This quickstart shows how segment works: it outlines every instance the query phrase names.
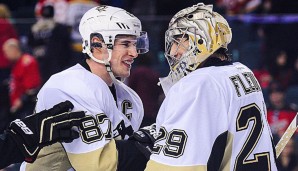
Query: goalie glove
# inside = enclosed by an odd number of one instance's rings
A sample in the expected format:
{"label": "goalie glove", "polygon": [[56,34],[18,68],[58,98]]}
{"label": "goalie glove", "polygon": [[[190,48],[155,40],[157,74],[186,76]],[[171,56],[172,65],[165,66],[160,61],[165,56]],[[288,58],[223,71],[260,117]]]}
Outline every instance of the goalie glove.
{"label": "goalie glove", "polygon": [[155,141],[157,137],[156,138],[157,134],[156,131],[156,127],[155,123],[151,125],[141,128],[137,131],[133,133],[133,135],[128,139],[135,141],[135,144],[139,151],[141,151],[147,159],[149,159],[152,152],[152,149]]}
{"label": "goalie glove", "polygon": [[66,101],[56,105],[52,108],[48,110],[44,110],[38,113],[29,116],[23,119],[17,119],[12,122],[8,128],[7,132],[12,138],[16,143],[18,147],[24,156],[25,157],[25,161],[31,163],[35,161],[38,154],[41,148],[45,146],[53,144],[57,142],[70,142],[74,139],[79,138],[79,133],[71,128],[74,126],[79,126],[81,123],[81,118],[85,116],[85,112],[69,112],[73,107],[72,102]]}

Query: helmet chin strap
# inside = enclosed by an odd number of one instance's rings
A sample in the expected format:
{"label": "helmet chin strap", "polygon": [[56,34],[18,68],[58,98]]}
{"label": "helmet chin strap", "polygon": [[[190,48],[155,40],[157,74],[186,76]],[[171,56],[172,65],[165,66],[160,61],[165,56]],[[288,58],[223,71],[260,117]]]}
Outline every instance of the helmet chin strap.
{"label": "helmet chin strap", "polygon": [[108,53],[109,57],[108,59],[110,60],[105,61],[105,64],[104,62],[107,71],[111,78],[113,83],[115,84],[119,84],[118,80],[116,79],[112,71],[112,69],[109,61],[110,61],[112,54],[112,49],[108,49]]}
{"label": "helmet chin strap", "polygon": [[119,84],[119,83],[115,77],[112,71],[112,69],[109,61],[111,60],[112,54],[112,49],[107,49],[108,51],[108,57],[109,55],[108,59],[104,60],[100,60],[94,57],[90,50],[87,50],[87,53],[92,60],[98,63],[106,65],[105,66],[107,71],[113,82],[113,83],[118,84]]}
{"label": "helmet chin strap", "polygon": [[[90,49],[86,50],[86,52],[91,59],[96,62],[101,64],[105,64],[106,62],[102,60],[100,60],[94,57],[90,50],[88,50]],[[110,61],[111,57],[110,53],[109,56],[107,60],[108,61]]]}

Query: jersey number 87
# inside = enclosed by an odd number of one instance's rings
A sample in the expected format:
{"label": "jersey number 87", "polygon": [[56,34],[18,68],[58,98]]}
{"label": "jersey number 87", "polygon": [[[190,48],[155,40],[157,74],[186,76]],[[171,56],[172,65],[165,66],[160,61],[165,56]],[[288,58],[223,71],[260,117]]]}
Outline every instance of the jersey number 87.
{"label": "jersey number 87", "polygon": [[[82,123],[80,127],[80,130],[82,141],[88,144],[98,141],[102,140],[103,137],[108,140],[112,139],[112,129],[111,122],[107,116],[103,113],[101,113],[95,115],[95,118],[89,115],[82,119]],[[107,125],[107,129],[103,132],[100,126],[98,126],[105,123],[105,121]]]}

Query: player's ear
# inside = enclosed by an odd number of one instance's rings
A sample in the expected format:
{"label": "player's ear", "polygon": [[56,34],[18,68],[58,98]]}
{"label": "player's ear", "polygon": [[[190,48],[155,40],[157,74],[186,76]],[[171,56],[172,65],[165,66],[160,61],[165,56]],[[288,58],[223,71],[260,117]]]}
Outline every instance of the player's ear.
{"label": "player's ear", "polygon": [[95,48],[96,49],[99,51],[101,51],[102,46],[102,42],[98,37],[94,36],[93,36],[91,40],[91,52],[93,52]]}

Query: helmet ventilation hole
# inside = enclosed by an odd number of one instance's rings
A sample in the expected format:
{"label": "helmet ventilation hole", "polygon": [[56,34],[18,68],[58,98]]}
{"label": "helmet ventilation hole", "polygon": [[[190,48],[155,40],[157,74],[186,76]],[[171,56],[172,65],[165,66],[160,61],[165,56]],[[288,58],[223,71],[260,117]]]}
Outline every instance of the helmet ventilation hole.
{"label": "helmet ventilation hole", "polygon": [[203,44],[203,40],[202,39],[198,39],[198,44]]}

